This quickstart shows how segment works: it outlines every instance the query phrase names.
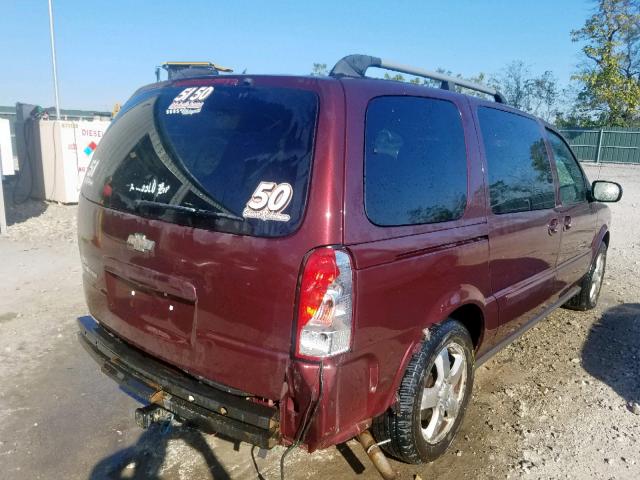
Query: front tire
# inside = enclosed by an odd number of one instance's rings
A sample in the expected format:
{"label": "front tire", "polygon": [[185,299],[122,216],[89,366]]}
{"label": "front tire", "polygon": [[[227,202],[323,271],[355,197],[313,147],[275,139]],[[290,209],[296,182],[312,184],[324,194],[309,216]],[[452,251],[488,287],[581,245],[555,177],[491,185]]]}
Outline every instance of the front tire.
{"label": "front tire", "polygon": [[567,302],[564,307],[569,309],[583,311],[592,309],[596,307],[599,297],[604,277],[606,265],[607,245],[602,243],[587,274],[583,278],[580,283],[581,291]]}
{"label": "front tire", "polygon": [[450,320],[432,329],[430,338],[424,342],[419,352],[411,359],[400,385],[397,405],[373,421],[372,432],[378,442],[389,441],[381,446],[387,453],[403,461],[416,464],[433,461],[444,453],[452,442],[459,429],[470,398],[473,384],[474,364],[473,346],[469,333],[462,324],[454,320]]}

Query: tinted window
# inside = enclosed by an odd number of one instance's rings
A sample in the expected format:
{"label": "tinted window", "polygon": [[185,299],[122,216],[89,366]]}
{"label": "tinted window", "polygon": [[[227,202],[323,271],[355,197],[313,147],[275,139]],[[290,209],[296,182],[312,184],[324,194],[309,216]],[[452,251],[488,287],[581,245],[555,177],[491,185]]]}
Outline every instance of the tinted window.
{"label": "tinted window", "polygon": [[441,222],[461,218],[466,205],[467,179],[466,151],[460,113],[452,102],[432,99],[411,97],[380,97],[371,101],[368,107],[366,118],[365,151],[365,206],[368,217],[375,224],[386,226],[430,223]]}
{"label": "tinted window", "polygon": [[95,153],[83,187],[83,194],[88,198],[102,203],[107,207],[195,227],[261,236],[287,235],[297,227],[303,214],[310,169],[317,111],[317,96],[314,92],[292,89],[224,85],[169,88],[148,92],[133,101],[109,128]]}
{"label": "tinted window", "polygon": [[540,127],[534,120],[515,114],[491,108],[480,108],[478,113],[487,162],[491,209],[496,214],[553,208],[555,204],[555,195],[553,179],[544,141]]}
{"label": "tinted window", "polygon": [[555,160],[559,183],[561,203],[565,205],[586,201],[586,184],[581,170],[575,158],[562,138],[552,131],[548,130],[548,138],[552,148]]}

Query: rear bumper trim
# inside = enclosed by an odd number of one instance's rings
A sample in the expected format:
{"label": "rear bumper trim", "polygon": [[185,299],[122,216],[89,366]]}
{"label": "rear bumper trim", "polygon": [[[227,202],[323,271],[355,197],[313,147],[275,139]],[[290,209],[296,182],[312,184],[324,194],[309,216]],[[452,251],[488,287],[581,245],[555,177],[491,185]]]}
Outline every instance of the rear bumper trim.
{"label": "rear bumper trim", "polygon": [[103,372],[117,382],[123,390],[143,402],[157,404],[184,420],[194,424],[206,432],[220,434],[235,440],[244,441],[265,448],[271,448],[280,442],[280,427],[277,409],[223,391],[203,383],[181,371],[170,367],[133,347],[111,334],[90,316],[78,317],[80,330],[79,338],[82,345],[100,366]]}

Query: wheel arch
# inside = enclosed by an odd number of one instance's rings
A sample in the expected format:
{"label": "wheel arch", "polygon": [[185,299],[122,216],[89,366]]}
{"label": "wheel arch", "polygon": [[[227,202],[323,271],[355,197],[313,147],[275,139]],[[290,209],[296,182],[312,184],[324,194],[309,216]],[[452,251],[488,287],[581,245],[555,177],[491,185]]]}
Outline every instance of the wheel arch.
{"label": "wheel arch", "polygon": [[392,386],[384,403],[386,409],[393,405],[396,400],[396,392],[404,376],[409,363],[422,344],[426,331],[452,319],[460,322],[469,331],[476,353],[485,339],[487,328],[491,328],[492,322],[496,321],[497,316],[491,313],[495,308],[495,302],[485,298],[481,291],[475,286],[468,284],[463,284],[455,291],[443,296],[439,302],[433,302],[432,307],[419,324],[421,328],[416,331],[416,336],[404,353],[401,364],[395,376]]}
{"label": "wheel arch", "polygon": [[608,249],[610,240],[610,232],[607,225],[602,225],[598,233],[594,238],[592,245],[592,256],[594,257],[599,249],[601,244],[604,243]]}
{"label": "wheel arch", "polygon": [[485,333],[485,316],[482,308],[474,303],[468,303],[459,307],[449,314],[448,318],[459,321],[467,330],[469,332],[475,350],[477,351],[483,341]]}
{"label": "wheel arch", "polygon": [[488,325],[491,329],[491,306],[492,302],[488,300],[477,286],[470,284],[461,284],[457,290],[448,294],[443,296],[439,301],[433,302],[431,310],[426,313],[426,317],[423,321],[423,328],[432,328],[450,319],[456,320],[463,324],[470,334],[473,342],[474,347],[477,351],[485,337],[485,332]]}

